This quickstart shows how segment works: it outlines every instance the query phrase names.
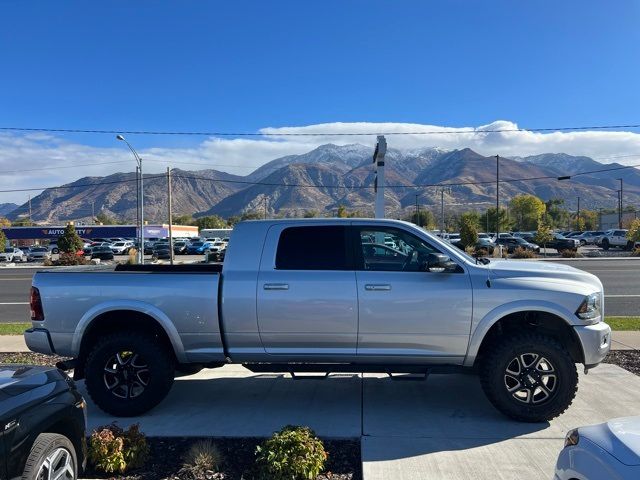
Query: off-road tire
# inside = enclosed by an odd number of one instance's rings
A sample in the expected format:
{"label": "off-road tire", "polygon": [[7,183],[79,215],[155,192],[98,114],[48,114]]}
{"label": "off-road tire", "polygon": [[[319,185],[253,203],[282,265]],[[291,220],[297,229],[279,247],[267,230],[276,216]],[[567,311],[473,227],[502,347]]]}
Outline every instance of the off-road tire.
{"label": "off-road tire", "polygon": [[77,455],[74,447],[71,441],[63,435],[51,433],[43,433],[37,436],[32,446],[21,477],[22,480],[36,480],[39,472],[46,458],[57,450],[62,449],[66,450],[73,468],[73,480],[77,479],[79,473]]}
{"label": "off-road tire", "polygon": [[608,239],[603,239],[602,242],[602,247],[604,251],[609,250],[610,246]]}
{"label": "off-road tire", "polygon": [[[135,332],[120,332],[103,337],[94,347],[88,355],[85,367],[85,383],[88,393],[97,406],[107,413],[119,417],[127,417],[139,415],[152,409],[164,399],[171,389],[174,378],[174,363],[173,356],[161,342],[151,336]],[[119,352],[133,352],[139,355],[142,362],[146,363],[147,371],[145,375],[147,383],[142,392],[134,398],[120,398],[108,388],[105,374],[107,362]]]}
{"label": "off-road tire", "polygon": [[[564,412],[571,404],[577,392],[578,377],[575,363],[567,351],[555,338],[535,333],[524,333],[498,338],[486,354],[480,366],[480,376],[482,388],[490,402],[503,414],[519,421],[528,422],[542,422],[551,420]],[[554,367],[557,384],[547,399],[538,404],[528,403],[515,399],[513,394],[507,390],[505,374],[511,363],[517,356],[529,353],[536,354],[547,359]]]}

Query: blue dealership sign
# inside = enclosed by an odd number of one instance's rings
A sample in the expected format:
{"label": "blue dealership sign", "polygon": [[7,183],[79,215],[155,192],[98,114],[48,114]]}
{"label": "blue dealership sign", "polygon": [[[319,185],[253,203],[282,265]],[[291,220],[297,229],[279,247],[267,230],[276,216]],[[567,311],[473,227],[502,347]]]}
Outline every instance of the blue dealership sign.
{"label": "blue dealership sign", "polygon": [[[8,240],[39,239],[57,240],[64,232],[64,226],[51,226],[41,227],[7,227],[1,228]],[[76,232],[80,237],[88,239],[95,238],[126,237],[133,238],[137,236],[137,230],[136,226],[76,226]]]}

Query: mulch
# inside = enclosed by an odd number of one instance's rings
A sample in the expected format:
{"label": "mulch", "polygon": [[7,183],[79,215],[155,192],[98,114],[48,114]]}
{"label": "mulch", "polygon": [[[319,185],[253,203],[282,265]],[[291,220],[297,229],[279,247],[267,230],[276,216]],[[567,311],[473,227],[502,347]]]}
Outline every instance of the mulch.
{"label": "mulch", "polygon": [[[155,479],[172,480],[193,479],[190,475],[182,473],[183,460],[190,446],[203,438],[175,438],[152,437],[148,438],[150,448],[150,459],[143,468],[136,471],[132,471],[122,476],[114,476],[95,471],[90,468],[83,474],[84,478],[90,478],[126,480],[150,480]],[[265,439],[253,438],[213,438],[213,443],[222,454],[223,462],[220,474],[210,477],[216,480],[253,480],[258,478],[254,469],[255,452],[257,446]],[[359,439],[328,439],[323,441],[328,457],[324,473],[318,476],[316,480],[362,480],[360,445]]]}

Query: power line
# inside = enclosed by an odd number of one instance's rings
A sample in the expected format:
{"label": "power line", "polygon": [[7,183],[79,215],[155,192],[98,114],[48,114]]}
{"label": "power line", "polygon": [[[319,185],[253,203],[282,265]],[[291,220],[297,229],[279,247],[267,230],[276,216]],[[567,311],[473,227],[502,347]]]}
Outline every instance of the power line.
{"label": "power line", "polygon": [[628,124],[624,125],[602,125],[567,127],[545,128],[515,128],[493,129],[446,130],[386,132],[286,132],[279,133],[275,132],[268,133],[262,132],[233,132],[211,131],[162,131],[140,130],[118,130],[84,129],[45,128],[27,127],[16,127],[8,126],[0,127],[0,131],[44,132],[53,133],[74,133],[140,135],[162,135],[173,136],[177,135],[190,136],[227,136],[232,137],[255,136],[345,136],[376,136],[380,135],[391,136],[405,135],[468,134],[521,132],[545,132],[599,130],[632,129],[640,128],[640,124]]}

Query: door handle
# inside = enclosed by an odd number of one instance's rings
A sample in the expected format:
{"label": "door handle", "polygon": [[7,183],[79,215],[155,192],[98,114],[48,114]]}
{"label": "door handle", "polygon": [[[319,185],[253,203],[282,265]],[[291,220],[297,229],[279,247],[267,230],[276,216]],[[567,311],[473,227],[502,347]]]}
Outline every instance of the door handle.
{"label": "door handle", "polygon": [[289,289],[289,285],[284,283],[266,283],[262,286],[264,290],[287,290]]}
{"label": "door handle", "polygon": [[366,284],[365,286],[365,290],[370,291],[387,291],[391,290],[391,285],[385,284]]}

